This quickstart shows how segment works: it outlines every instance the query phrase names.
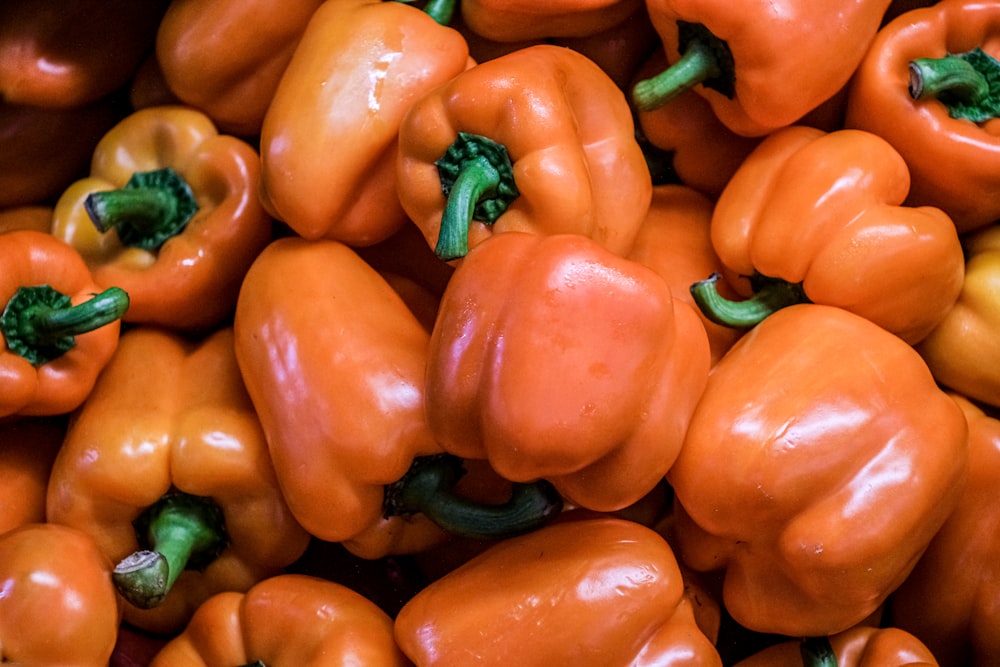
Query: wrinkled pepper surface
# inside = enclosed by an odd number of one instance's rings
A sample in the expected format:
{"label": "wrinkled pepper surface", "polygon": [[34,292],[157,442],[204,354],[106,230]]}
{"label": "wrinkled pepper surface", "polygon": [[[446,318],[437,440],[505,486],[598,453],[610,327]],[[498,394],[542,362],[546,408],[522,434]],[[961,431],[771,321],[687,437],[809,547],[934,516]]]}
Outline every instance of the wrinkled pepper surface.
{"label": "wrinkled pepper surface", "polygon": [[0,353],[0,376],[4,381],[4,390],[0,396],[0,417],[15,415],[54,415],[67,413],[78,407],[88,396],[99,374],[113,355],[119,340],[121,316],[129,309],[129,295],[116,286],[101,290],[81,256],[71,247],[47,233],[33,230],[18,230],[0,234],[0,262],[5,268],[0,274],[0,333],[3,343]]}
{"label": "wrinkled pepper surface", "polygon": [[262,179],[261,197],[269,212],[307,239],[332,238],[358,247],[384,240],[407,221],[396,196],[395,164],[399,123],[416,98],[449,80],[469,66],[468,46],[459,32],[436,21],[430,14],[402,3],[376,0],[349,0],[323,3],[312,16],[274,94],[264,120],[261,136]]}
{"label": "wrinkled pepper surface", "polygon": [[321,4],[321,0],[294,0],[277,4],[268,1],[198,0],[171,0],[158,27],[155,53],[166,83],[178,99],[205,112],[222,132],[248,137],[259,136],[265,114],[282,75],[312,15]]}
{"label": "wrinkled pepper surface", "polygon": [[29,523],[40,523],[45,521],[45,500],[50,471],[56,455],[65,435],[65,425],[61,420],[45,418],[17,418],[5,423],[0,423],[0,534]]}
{"label": "wrinkled pepper surface", "polygon": [[[430,499],[443,501],[443,507],[467,508],[449,492],[460,473],[431,434],[425,412],[425,374],[429,333],[390,283],[347,245],[333,240],[308,240],[293,236],[279,239],[263,251],[246,276],[235,315],[236,353],[251,397],[265,431],[277,476],[292,513],[310,533],[324,540],[343,543],[353,553],[368,558],[422,550],[446,538],[439,522],[446,521],[431,505],[416,507],[403,490],[425,488]],[[499,516],[488,513],[484,520],[499,530],[502,526]],[[542,497],[544,509],[558,510],[556,499]]]}
{"label": "wrinkled pepper surface", "polygon": [[805,300],[845,308],[874,322],[911,343],[921,340],[941,321],[957,299],[962,286],[964,261],[960,240],[949,217],[938,208],[902,206],[909,184],[905,163],[892,146],[874,134],[856,130],[826,131],[795,125],[771,133],[740,166],[717,201],[711,224],[712,244],[729,273],[740,277],[733,286],[754,298],[734,305],[721,319],[734,325],[751,324],[777,304],[762,305],[778,293],[783,293],[792,301]]}
{"label": "wrinkled pepper surface", "polygon": [[306,549],[309,536],[289,512],[269,458],[265,437],[244,386],[235,358],[232,328],[223,328],[196,342],[164,329],[139,325],[124,333],[117,352],[70,426],[52,470],[47,499],[47,520],[81,529],[94,537],[102,551],[115,563],[115,585],[126,601],[123,618],[138,628],[167,634],[181,629],[199,604],[216,592],[246,589],[295,561]]}
{"label": "wrinkled pepper surface", "polygon": [[956,399],[966,416],[969,426],[969,476],[958,505],[935,537],[911,574],[892,597],[892,616],[895,624],[919,637],[932,650],[942,666],[989,665],[1000,661],[1000,638],[996,631],[1000,618],[997,602],[1000,597],[1000,515],[996,500],[1000,487],[1000,421],[995,411],[986,412],[963,396],[955,395]]}
{"label": "wrinkled pepper surface", "polygon": [[154,41],[158,23],[162,17],[166,1],[133,2],[129,0],[86,0],[69,3],[52,0],[6,0],[0,7],[0,96],[6,103],[56,108],[71,108],[89,104],[107,96],[127,84]]}
{"label": "wrinkled pepper surface", "polygon": [[518,482],[547,478],[570,502],[593,510],[612,511],[632,504],[654,488],[677,456],[690,416],[706,382],[710,361],[709,339],[694,308],[672,296],[669,284],[652,269],[616,255],[591,238],[576,234],[538,235],[522,231],[494,235],[473,248],[458,266],[443,296],[427,359],[426,411],[435,440],[448,452],[464,458],[485,458],[502,477]]}
{"label": "wrinkled pepper surface", "polygon": [[601,32],[623,22],[644,6],[642,0],[556,0],[540,4],[531,0],[461,0],[460,6],[463,19],[472,31],[488,39],[500,42],[516,42],[529,40],[568,37],[587,37]]}
{"label": "wrinkled pepper surface", "polygon": [[98,285],[120,285],[133,299],[125,321],[150,324],[199,333],[224,323],[232,313],[242,278],[254,257],[272,238],[272,220],[257,199],[260,169],[259,155],[248,143],[231,135],[220,134],[207,115],[185,105],[142,108],[123,119],[103,137],[93,152],[90,175],[71,184],[56,202],[51,233],[76,248],[91,267]]}
{"label": "wrinkled pepper surface", "polygon": [[936,667],[939,663],[929,649],[914,635],[894,627],[879,628],[861,625],[827,637],[817,637],[778,643],[736,663],[735,667]]}
{"label": "wrinkled pepper surface", "polygon": [[414,103],[400,125],[397,178],[399,198],[404,209],[442,260],[460,260],[468,250],[494,233],[513,230],[540,233],[577,233],[593,238],[620,255],[628,252],[649,205],[652,183],[624,94],[603,70],[585,56],[569,48],[542,44],[517,50],[468,69]]}
{"label": "wrinkled pepper surface", "polygon": [[421,590],[403,606],[395,621],[396,642],[413,662],[423,667],[459,665],[568,664],[583,666],[631,665],[635,667],[689,664],[711,667],[722,664],[714,647],[696,625],[676,559],[666,541],[651,529],[623,519],[599,518],[558,522],[529,534],[502,541]]}
{"label": "wrinkled pepper surface", "polygon": [[244,593],[222,592],[203,603],[184,630],[165,645],[150,663],[150,667],[212,667],[216,665],[286,665],[355,664],[370,667],[404,667],[409,664],[395,643],[392,619],[372,601],[346,586],[317,577],[294,574],[280,574],[262,581]]}
{"label": "wrinkled pepper surface", "polygon": [[1000,322],[1000,225],[992,225],[964,235],[962,240],[966,255],[964,280],[956,303],[937,326],[917,347],[937,380],[944,385],[972,399],[1000,407],[1000,342],[993,333]]}
{"label": "wrinkled pepper surface", "polygon": [[873,132],[889,141],[906,160],[912,179],[909,205],[931,205],[945,210],[962,233],[993,223],[1000,217],[1000,71],[995,58],[1000,56],[1000,5],[976,0],[943,0],[928,7],[913,9],[890,22],[880,31],[854,77],[850,88],[845,125]]}
{"label": "wrinkled pepper surface", "polygon": [[107,667],[114,648],[120,621],[120,607],[111,578],[112,564],[88,534],[73,528],[49,523],[30,523],[0,535],[0,643],[4,663],[23,665],[64,665],[68,667]]}
{"label": "wrinkled pepper surface", "polygon": [[723,603],[735,621],[750,630],[802,637],[838,633],[864,620],[903,582],[957,503],[966,474],[968,433],[965,417],[954,400],[938,388],[923,361],[910,345],[869,321],[837,307],[801,303],[777,311],[744,335],[715,367],[692,419],[678,459],[666,477],[675,490],[675,546],[684,563],[698,571],[724,570]]}
{"label": "wrinkled pepper surface", "polygon": [[671,64],[662,72],[636,83],[632,90],[632,101],[639,110],[654,110],[685,90],[693,90],[707,99],[719,120],[729,129],[744,136],[763,136],[781,127],[792,124],[831,98],[847,83],[872,42],[890,0],[867,0],[844,3],[818,3],[807,0],[759,1],[742,3],[736,12],[730,4],[719,0],[646,0],[646,6]]}

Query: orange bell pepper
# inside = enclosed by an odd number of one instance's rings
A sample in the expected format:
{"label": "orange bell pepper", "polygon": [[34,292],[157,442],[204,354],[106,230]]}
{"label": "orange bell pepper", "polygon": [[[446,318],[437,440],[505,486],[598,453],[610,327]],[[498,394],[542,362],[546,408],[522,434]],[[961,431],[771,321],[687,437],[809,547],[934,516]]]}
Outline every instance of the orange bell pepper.
{"label": "orange bell pepper", "polygon": [[400,125],[397,182],[401,205],[442,260],[460,260],[468,250],[493,233],[514,230],[544,233],[578,233],[594,238],[619,255],[628,252],[649,205],[652,183],[642,151],[636,140],[631,113],[621,90],[596,63],[572,49],[542,44],[521,49],[470,68],[414,103]]}
{"label": "orange bell pepper", "polygon": [[824,131],[795,125],[770,134],[742,164],[717,201],[711,224],[712,245],[729,272],[742,277],[733,283],[740,292],[754,297],[741,302],[716,302],[710,281],[693,287],[700,304],[731,326],[751,326],[781,304],[769,301],[778,293],[794,302],[804,300],[841,307],[871,320],[913,344],[920,340],[940,322],[957,300],[962,285],[964,262],[960,240],[948,215],[933,207],[914,208],[902,205],[908,189],[907,167],[897,152],[877,135],[857,130]]}
{"label": "orange bell pepper", "polygon": [[821,3],[797,0],[781,2],[777,7],[772,0],[761,0],[742,4],[737,12],[726,2],[699,0],[647,0],[646,6],[671,64],[660,73],[637,82],[632,89],[632,101],[639,110],[648,111],[664,105],[682,92],[691,89],[706,98],[722,124],[738,134],[751,137],[762,136],[795,122],[834,96],[848,82],[874,38],[890,0],[868,0],[846,3]]}
{"label": "orange bell pepper", "polygon": [[140,326],[124,332],[117,352],[70,426],[52,470],[47,499],[47,520],[78,528],[93,536],[104,553],[115,563],[114,583],[125,600],[124,619],[136,627],[167,634],[182,628],[198,605],[211,595],[224,590],[243,590],[294,562],[306,549],[309,537],[288,510],[272,467],[262,429],[245,390],[235,358],[232,328],[223,328],[196,342],[163,328]]}
{"label": "orange bell pepper", "polygon": [[395,638],[409,659],[420,666],[542,664],[586,666],[629,665],[638,666],[694,664],[710,667],[723,665],[714,647],[696,626],[673,551],[654,530],[616,517],[558,522],[529,534],[502,541],[421,590],[403,606],[395,620]]}
{"label": "orange bell pepper", "polygon": [[[467,532],[449,521],[452,507],[468,511],[467,517],[500,533],[522,529],[505,523],[508,518],[519,522],[522,504],[539,512],[526,518],[544,520],[562,504],[543,488],[526,487],[507,518],[489,510],[483,518],[450,492],[461,471],[452,459],[439,456],[444,452],[430,433],[425,412],[425,373],[429,334],[391,285],[347,245],[333,240],[310,241],[294,236],[277,240],[261,253],[244,280],[235,316],[236,352],[248,389],[266,434],[277,475],[292,512],[308,531],[322,540],[341,542],[354,553],[369,558],[421,550],[444,539],[443,529]],[[423,488],[431,498],[418,497]]]}
{"label": "orange bell pepper", "polygon": [[1000,618],[997,602],[1000,597],[1000,511],[996,501],[1000,485],[1000,419],[995,411],[986,412],[963,396],[954,395],[969,423],[969,476],[958,505],[934,538],[911,574],[893,594],[891,611],[893,623],[917,636],[931,649],[943,667],[996,664],[1000,657],[1000,638],[996,631]]}
{"label": "orange bell pepper", "polygon": [[0,425],[0,535],[25,524],[44,522],[46,490],[52,465],[65,434],[65,425],[59,420],[43,418],[18,418]]}
{"label": "orange bell pepper", "polygon": [[[691,284],[713,273],[721,273],[724,268],[711,243],[710,227],[714,204],[710,199],[696,190],[683,185],[666,184],[654,187],[651,206],[628,258],[652,269],[667,281],[675,298],[697,307],[689,289]],[[711,362],[713,366],[743,333],[741,329],[723,325],[709,319],[697,310],[708,335],[711,351]],[[731,298],[738,298],[738,293],[724,281],[716,287]]]}
{"label": "orange bell pepper", "polygon": [[[464,70],[469,65],[468,46],[460,33],[413,6],[378,0],[348,0],[322,3],[311,18],[275,92],[264,119],[260,140],[262,164],[261,197],[269,212],[307,239],[330,238],[360,247],[381,241],[405,224],[406,218],[396,197],[395,165],[398,128],[402,117],[415,99]],[[440,2],[426,8],[435,13]]]}
{"label": "orange bell pepper", "polygon": [[276,4],[268,0],[244,1],[220,0],[171,0],[159,25],[156,37],[156,57],[169,88],[181,101],[206,113],[222,132],[248,137],[258,136],[267,110],[279,81],[311,16],[321,4],[321,0],[295,0]]}
{"label": "orange bell pepper", "polygon": [[152,45],[167,0],[136,2],[129,0],[89,0],[67,3],[56,0],[5,0],[0,6],[0,96],[6,103],[54,108],[72,108],[92,103],[111,94],[126,85]]}
{"label": "orange bell pepper", "polygon": [[116,286],[101,291],[80,255],[72,248],[49,234],[32,230],[18,230],[0,234],[0,262],[6,269],[0,273],[0,336],[4,340],[0,352],[0,375],[4,380],[4,390],[0,396],[0,417],[15,415],[54,415],[67,413],[78,407],[88,396],[99,374],[112,357],[119,340],[120,319],[129,306],[129,295]]}
{"label": "orange bell pepper", "polygon": [[464,21],[472,31],[488,39],[500,42],[516,42],[528,40],[573,37],[588,37],[621,23],[643,8],[643,0],[557,0],[541,3],[530,0],[461,0],[461,13]]}
{"label": "orange bell pepper", "polygon": [[87,167],[94,148],[100,139],[120,118],[120,109],[110,100],[100,100],[85,106],[66,109],[14,104],[0,102],[0,141],[5,148],[0,153],[0,208],[26,205],[49,204]]}
{"label": "orange bell pepper", "polygon": [[570,48],[583,54],[593,61],[623,90],[632,82],[638,68],[648,57],[649,53],[659,46],[658,36],[650,21],[644,5],[641,1],[633,13],[596,33],[580,36],[569,36],[552,38],[547,41],[553,44]]}
{"label": "orange bell pepper", "polygon": [[778,643],[736,663],[733,667],[937,667],[939,663],[929,649],[917,638],[911,634],[894,627],[880,628],[865,626],[857,626],[831,636]]}
{"label": "orange bell pepper", "polygon": [[369,599],[342,585],[316,577],[283,573],[262,581],[244,593],[232,592],[219,593],[202,604],[184,630],[165,645],[152,660],[149,667],[212,667],[216,665],[284,665],[355,664],[367,667],[405,667],[409,664],[393,639],[393,620]]}
{"label": "orange bell pepper", "polygon": [[963,240],[966,256],[964,280],[957,302],[933,331],[918,344],[917,348],[927,363],[938,382],[972,399],[1000,408],[1000,343],[993,334],[1000,322],[1000,299],[997,294],[1000,287],[1000,223],[965,234]]}
{"label": "orange bell pepper", "polygon": [[576,234],[539,235],[523,232],[496,234],[472,249],[457,269],[444,293],[427,360],[426,414],[436,441],[447,451],[462,458],[486,459],[502,477],[519,482],[547,478],[569,502],[592,510],[613,511],[636,502],[659,483],[677,455],[692,412],[706,381],[710,363],[709,339],[693,307],[672,297],[668,283],[650,268],[616,255],[589,237]]}
{"label": "orange bell pepper", "polygon": [[51,206],[43,205],[19,205],[6,208],[0,208],[0,233],[23,229],[34,230],[40,232],[49,232],[51,227],[51,221],[53,210]]}
{"label": "orange bell pepper", "polygon": [[75,529],[50,523],[30,523],[0,535],[0,642],[4,663],[23,665],[50,665],[106,667],[114,649],[121,612],[111,578],[111,564],[88,534]]}
{"label": "orange bell pepper", "polygon": [[[906,161],[913,181],[908,201],[912,206],[929,205],[945,210],[962,233],[993,223],[1000,217],[1000,128],[997,90],[990,92],[987,80],[997,81],[1000,65],[994,58],[1000,54],[1000,5],[976,0],[943,0],[930,6],[905,12],[882,28],[863,61],[859,65],[850,89],[845,125],[878,134],[891,143]],[[976,98],[987,102],[982,113],[970,118],[955,118],[952,114],[979,108]],[[975,66],[964,60],[977,49],[983,50]],[[987,76],[977,70],[985,65]],[[947,75],[932,76],[938,70]]]}
{"label": "orange bell pepper", "polygon": [[89,176],[76,181],[58,198],[53,215],[52,234],[78,249],[91,268],[99,285],[120,285],[133,299],[124,321],[159,325],[188,332],[207,331],[231,318],[242,277],[255,256],[272,238],[272,221],[258,201],[259,156],[249,144],[233,136],[220,134],[210,119],[200,111],[184,106],[149,107],[132,113],[110,130],[95,148]]}
{"label": "orange bell pepper", "polygon": [[679,455],[667,476],[675,492],[675,544],[680,558],[695,571],[724,570],[723,604],[734,620],[749,630],[803,637],[838,633],[864,620],[903,582],[957,503],[966,474],[968,433],[965,417],[953,399],[938,388],[924,362],[910,345],[864,318],[836,307],[801,303],[777,311],[742,337],[714,368],[695,412]]}

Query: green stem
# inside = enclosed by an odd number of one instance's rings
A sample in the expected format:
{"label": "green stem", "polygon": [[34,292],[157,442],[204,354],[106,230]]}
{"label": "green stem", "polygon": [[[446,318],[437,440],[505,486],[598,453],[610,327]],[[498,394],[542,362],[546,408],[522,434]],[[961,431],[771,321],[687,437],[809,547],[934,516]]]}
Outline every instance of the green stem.
{"label": "green stem", "polygon": [[482,539],[500,539],[528,532],[542,526],[561,511],[564,502],[549,482],[542,480],[532,483],[514,483],[510,499],[506,503],[497,505],[483,505],[460,496],[453,491],[453,487],[465,471],[461,459],[445,454],[417,458],[405,476],[400,480],[386,487],[384,509],[385,516],[402,516],[420,513],[451,534]]}
{"label": "green stem", "polygon": [[681,58],[661,72],[649,78],[637,82],[632,88],[632,100],[638,111],[652,111],[663,106],[686,91],[700,84],[716,90],[730,98],[734,95],[735,82],[733,56],[726,43],[713,35],[703,25],[678,21],[679,47]]}
{"label": "green stem", "polygon": [[454,14],[455,8],[455,0],[429,0],[422,10],[441,25],[449,25]]}
{"label": "green stem", "polygon": [[803,667],[837,667],[838,661],[830,643],[829,638],[825,636],[804,638],[800,643],[800,651]]}
{"label": "green stem", "polygon": [[802,288],[801,283],[792,283],[779,279],[757,276],[752,279],[754,294],[750,298],[739,301],[730,300],[718,293],[717,284],[721,277],[717,272],[708,278],[691,285],[690,291],[697,306],[708,319],[718,324],[735,328],[751,328],[780,308],[809,301]]}
{"label": "green stem", "polygon": [[114,569],[113,580],[120,594],[130,603],[140,608],[149,609],[158,606],[170,591],[184,569],[202,569],[215,559],[228,544],[222,511],[212,499],[180,492],[169,492],[148,508],[133,522],[141,549],[124,558]]}
{"label": "green stem", "polygon": [[950,54],[941,58],[927,58],[915,59],[909,63],[909,94],[914,100],[936,99],[946,107],[951,117],[976,122],[983,122],[1000,116],[1000,62],[979,48],[960,54]]}
{"label": "green stem", "polygon": [[123,188],[116,190],[91,192],[84,202],[84,208],[99,231],[105,233],[113,228],[124,245],[149,250],[157,249],[170,238],[180,234],[197,211],[198,206],[190,186],[171,167],[153,171],[135,173]]}
{"label": "green stem", "polygon": [[468,252],[468,229],[473,219],[492,224],[519,194],[514,180],[512,163],[504,146],[483,136],[460,132],[441,158],[436,161],[443,192],[447,198],[435,250],[438,257],[445,261],[461,258]]}
{"label": "green stem", "polygon": [[265,663],[261,660],[257,660],[250,663],[240,666],[238,667],[266,667]]}
{"label": "green stem", "polygon": [[112,287],[79,304],[73,305],[70,297],[46,285],[21,287],[7,303],[0,318],[0,329],[6,341],[8,349],[26,359],[36,367],[57,358],[75,346],[77,336],[94,330],[120,319],[129,307],[129,295],[119,287]]}

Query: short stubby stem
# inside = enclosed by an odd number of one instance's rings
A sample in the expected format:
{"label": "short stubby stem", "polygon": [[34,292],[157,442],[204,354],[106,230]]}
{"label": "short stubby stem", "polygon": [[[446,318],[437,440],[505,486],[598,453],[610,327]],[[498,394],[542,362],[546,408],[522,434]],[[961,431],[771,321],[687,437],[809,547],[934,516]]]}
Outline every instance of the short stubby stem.
{"label": "short stubby stem", "polygon": [[76,346],[76,336],[92,331],[118,320],[126,313],[130,303],[128,294],[119,287],[111,287],[83,302],[73,305],[70,297],[47,285],[22,286],[7,303],[0,318],[0,329],[6,341],[8,349],[37,366],[50,362]]}
{"label": "short stubby stem", "polygon": [[727,44],[715,36],[700,24],[678,21],[680,59],[656,75],[638,82],[632,88],[632,101],[639,111],[652,111],[663,106],[686,91],[701,83],[731,98],[735,93],[735,67],[732,54]]}
{"label": "short stubby stem", "polygon": [[837,667],[838,661],[827,636],[814,637],[804,638],[800,643],[800,653],[803,667]]}
{"label": "short stubby stem", "polygon": [[492,505],[476,503],[455,493],[453,488],[465,471],[461,459],[447,454],[416,458],[407,474],[400,480],[386,487],[383,509],[385,516],[402,516],[421,513],[450,534],[481,539],[501,539],[532,531],[542,526],[562,510],[564,500],[550,483],[544,480],[528,483],[514,483],[509,500],[502,504]]}
{"label": "short stubby stem", "polygon": [[147,609],[156,607],[166,598],[180,574],[186,569],[202,569],[214,560],[227,546],[228,542],[222,510],[211,498],[174,491],[166,494],[158,501],[143,511],[133,524],[141,549],[126,557],[116,565],[112,577],[118,592],[129,602],[138,608]]}
{"label": "short stubby stem", "polygon": [[199,209],[193,192],[187,182],[171,168],[135,173],[122,189],[91,192],[84,202],[84,208],[101,234],[115,228],[122,245],[155,251],[169,239],[181,233]]}
{"label": "short stubby stem", "polygon": [[432,18],[440,25],[449,25],[455,12],[456,0],[430,0],[424,6],[422,11]]}
{"label": "short stubby stem", "polygon": [[708,319],[718,324],[734,328],[747,328],[755,326],[768,316],[781,308],[796,304],[810,302],[800,283],[791,283],[783,280],[756,275],[753,280],[754,292],[750,298],[737,301],[731,300],[719,294],[717,282],[722,278],[717,272],[707,278],[691,285],[690,292],[697,306]]}
{"label": "short stubby stem", "polygon": [[468,233],[471,222],[475,220],[491,224],[505,212],[511,202],[519,196],[513,174],[513,167],[507,151],[503,145],[483,136],[460,132],[456,139],[436,162],[443,192],[447,199],[435,248],[436,255],[444,261],[462,258],[468,251]]}
{"label": "short stubby stem", "polygon": [[916,100],[935,99],[946,107],[951,117],[976,122],[983,122],[1000,116],[1000,62],[979,48],[964,53],[948,55],[944,57],[915,59],[909,63],[909,95]]}

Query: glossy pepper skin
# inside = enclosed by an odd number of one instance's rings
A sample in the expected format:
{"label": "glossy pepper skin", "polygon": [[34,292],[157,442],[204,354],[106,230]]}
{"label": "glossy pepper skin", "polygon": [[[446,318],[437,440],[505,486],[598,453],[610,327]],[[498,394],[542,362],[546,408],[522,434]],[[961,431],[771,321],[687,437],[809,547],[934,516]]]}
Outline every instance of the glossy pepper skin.
{"label": "glossy pepper skin", "polygon": [[[692,283],[716,272],[722,272],[724,268],[711,243],[711,222],[714,205],[713,201],[695,189],[683,185],[667,184],[654,187],[650,209],[628,258],[654,270],[669,283],[673,297],[696,307],[689,288]],[[719,324],[709,319],[698,311],[709,338],[712,364],[716,363],[744,332],[740,329]],[[724,283],[718,287],[733,299],[738,296],[734,289]]]}
{"label": "glossy pepper skin", "polygon": [[821,667],[827,665],[838,667],[937,667],[938,663],[934,654],[915,636],[896,627],[879,628],[867,626],[857,626],[829,637],[781,642],[736,663],[735,667]]}
{"label": "glossy pepper skin", "polygon": [[692,419],[679,457],[667,476],[675,491],[675,546],[685,563],[697,571],[724,570],[723,602],[734,619],[748,629],[802,637],[838,633],[866,619],[905,578],[956,504],[966,474],[968,433],[964,415],[953,399],[938,388],[924,363],[910,345],[869,321],[837,307],[801,303],[777,311],[744,335],[715,367]]}
{"label": "glossy pepper skin", "polygon": [[[72,183],[55,204],[51,233],[76,248],[86,259],[99,285],[120,285],[133,298],[126,322],[152,324],[194,333],[203,332],[222,324],[231,316],[242,278],[255,256],[272,238],[272,220],[256,198],[261,170],[259,156],[249,144],[233,135],[220,134],[208,116],[188,106],[147,107],[129,115],[106,133],[94,150],[89,176]],[[158,200],[105,204],[100,229],[93,218],[92,200],[103,197],[123,197],[142,188],[127,186],[134,176],[158,173],[169,168],[180,177],[194,206],[187,217],[167,216]],[[162,232],[160,225],[174,219],[180,224]]]}
{"label": "glossy pepper skin", "polygon": [[583,666],[628,665],[722,665],[714,647],[696,626],[676,560],[670,547],[654,530],[633,522],[612,517],[561,521],[524,536],[503,540],[424,588],[405,604],[395,619],[395,638],[410,660],[422,667],[453,665],[570,664]]}
{"label": "glossy pepper skin", "polygon": [[879,33],[866,57],[859,65],[850,89],[845,125],[873,132],[889,141],[906,160],[912,178],[912,187],[908,200],[912,206],[929,205],[941,208],[951,216],[957,228],[963,233],[993,223],[1000,215],[1000,121],[995,119],[976,122],[953,118],[947,106],[937,97],[914,99],[910,92],[910,61],[926,58],[942,58],[949,54],[962,54],[979,47],[995,57],[1000,54],[1000,5],[974,0],[944,0],[931,6],[910,10],[887,24]]}
{"label": "glossy pepper skin", "polygon": [[0,10],[0,98],[9,103],[56,108],[80,107],[106,97],[127,83],[152,45],[167,0],[136,3],[129,0],[86,0],[82,2],[66,3],[55,0],[5,0]]}
{"label": "glossy pepper skin", "polygon": [[50,471],[56,455],[65,435],[65,426],[60,419],[38,418],[18,418],[5,423],[0,423],[0,534],[29,523],[40,523],[45,521],[45,500]]}
{"label": "glossy pepper skin", "polygon": [[120,617],[119,605],[111,578],[112,565],[90,536],[79,530],[50,523],[29,523],[0,535],[0,640],[4,663],[24,665],[64,665],[68,667],[102,667],[107,666],[116,642]]}
{"label": "glossy pepper skin", "polygon": [[261,198],[270,212],[307,239],[330,238],[358,247],[384,240],[407,221],[396,197],[395,160],[399,124],[404,113],[418,97],[455,76],[469,65],[468,47],[462,35],[419,9],[401,3],[376,0],[350,0],[322,3],[311,18],[273,96],[264,119],[260,142],[262,163]]}
{"label": "glossy pepper skin", "polygon": [[674,94],[691,89],[706,98],[722,124],[743,136],[763,136],[783,126],[791,125],[835,95],[847,83],[875,35],[890,0],[868,0],[844,3],[819,3],[797,0],[783,0],[777,3],[766,0],[742,3],[738,12],[721,0],[646,0],[647,9],[674,70],[683,58],[685,67],[702,70],[699,77],[678,76],[649,87],[655,76],[634,85],[631,96],[638,109],[649,110],[668,103],[657,88],[661,86]]}
{"label": "glossy pepper skin", "polygon": [[809,301],[845,308],[874,322],[911,343],[921,340],[945,315],[959,297],[965,266],[960,240],[949,217],[937,208],[903,206],[909,183],[906,166],[899,154],[879,136],[856,130],[823,131],[795,125],[772,133],[741,165],[716,203],[711,225],[713,247],[731,274],[744,277],[733,284],[747,294],[748,279],[756,274],[800,286]]}
{"label": "glossy pepper skin", "polygon": [[1000,226],[992,225],[965,235],[962,242],[966,253],[965,275],[961,290],[956,303],[939,324],[917,347],[937,380],[944,385],[974,400],[1000,407],[1000,375],[997,371],[997,364],[1000,360],[1000,346],[992,333],[1000,322],[1000,300],[997,296],[1000,285]]}
{"label": "glossy pepper skin", "polygon": [[[102,292],[81,256],[71,247],[47,233],[28,229],[0,234],[0,261],[6,269],[0,273],[0,302],[3,306],[3,343],[0,349],[0,375],[4,380],[4,390],[0,396],[0,418],[15,415],[42,416],[64,414],[76,409],[88,396],[99,374],[113,355],[119,340],[121,314],[129,307],[128,295],[115,287]],[[45,292],[46,298],[61,295],[70,303],[47,302],[16,304],[21,298],[46,285],[55,293]],[[69,315],[74,310],[84,318]]]}
{"label": "glossy pepper skin", "polygon": [[589,58],[569,48],[542,44],[516,50],[468,69],[414,103],[400,126],[397,178],[399,199],[404,209],[442,259],[458,260],[470,249],[492,234],[511,230],[547,233],[576,233],[591,237],[620,255],[628,252],[649,205],[652,184],[625,97],[614,81]]}
{"label": "glossy pepper skin", "polygon": [[710,357],[708,338],[695,309],[672,296],[668,283],[653,270],[634,261],[619,257],[592,239],[576,234],[538,235],[521,231],[494,235],[473,248],[455,272],[443,296],[427,359],[426,409],[433,435],[444,449],[462,458],[485,458],[500,475],[515,482],[546,478],[572,503],[598,511],[618,510],[636,501],[655,487],[676,457],[691,414],[707,379]]}
{"label": "glossy pepper skin", "polygon": [[283,569],[303,553],[310,537],[294,519],[280,491],[260,425],[242,381],[235,357],[232,328],[223,328],[196,342],[164,329],[141,326],[124,333],[117,354],[74,419],[53,467],[47,501],[48,521],[75,527],[93,536],[102,551],[116,564],[116,576],[127,557],[141,548],[164,552],[170,544],[156,543],[132,522],[145,520],[168,492],[206,500],[203,505],[221,513],[220,539],[187,558],[169,561],[167,589],[155,591],[165,597],[139,603],[130,597],[124,606],[124,620],[151,632],[170,633],[180,630],[198,605],[213,594],[225,590],[245,590],[258,581]]}
{"label": "glossy pepper skin", "polygon": [[375,559],[390,552],[417,550],[442,539],[442,533],[425,519],[383,518],[384,487],[404,476],[415,457],[442,452],[431,436],[424,413],[424,373],[429,335],[388,283],[349,247],[339,242],[288,237],[277,240],[262,252],[244,280],[234,322],[236,353],[248,390],[267,436],[277,476],[292,513],[311,534],[330,542],[343,542],[352,551]]}
{"label": "glossy pepper skin", "polygon": [[895,624],[919,637],[934,652],[943,667],[994,664],[1000,657],[1000,642],[996,630],[1000,617],[996,604],[1000,591],[1000,540],[998,536],[1000,513],[997,508],[996,497],[1000,484],[1000,424],[995,411],[987,412],[963,396],[954,395],[969,423],[969,478],[962,491],[959,503],[921,558],[913,572],[892,597],[892,616]]}
{"label": "glossy pepper skin", "polygon": [[171,0],[160,23],[156,36],[156,56],[169,89],[182,101],[205,112],[223,132],[249,137],[258,136],[267,110],[282,75],[312,15],[321,4],[321,0],[297,0],[276,5],[266,1],[242,2],[227,0]]}
{"label": "glossy pepper skin", "polygon": [[461,0],[460,7],[463,19],[471,30],[485,38],[499,42],[515,42],[539,39],[592,36],[622,22],[643,7],[643,0],[557,0],[552,2],[538,3],[531,0]]}
{"label": "glossy pepper skin", "polygon": [[312,576],[293,574],[280,574],[262,581],[244,593],[222,592],[203,603],[184,630],[164,646],[150,663],[150,667],[216,667],[254,664],[317,667],[354,664],[376,667],[405,667],[408,663],[393,639],[393,620],[372,601],[344,585]]}

